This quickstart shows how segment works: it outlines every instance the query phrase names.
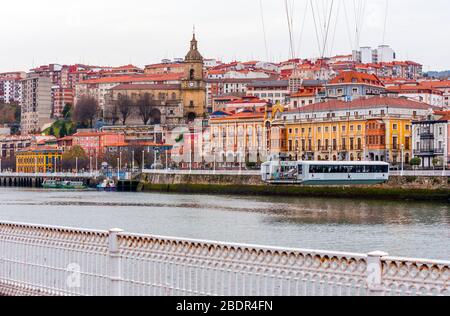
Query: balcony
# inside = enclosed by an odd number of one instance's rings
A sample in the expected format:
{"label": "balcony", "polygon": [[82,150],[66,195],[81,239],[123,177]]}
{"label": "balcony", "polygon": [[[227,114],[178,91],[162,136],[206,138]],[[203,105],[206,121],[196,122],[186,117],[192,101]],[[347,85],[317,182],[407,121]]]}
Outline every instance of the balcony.
{"label": "balcony", "polygon": [[439,149],[429,148],[421,148],[423,149],[418,149],[414,150],[414,155],[417,156],[435,156],[442,155],[444,154],[444,150],[443,148]]}
{"label": "balcony", "polygon": [[420,138],[423,140],[434,140],[434,134],[430,132],[423,132],[425,133],[420,133]]}

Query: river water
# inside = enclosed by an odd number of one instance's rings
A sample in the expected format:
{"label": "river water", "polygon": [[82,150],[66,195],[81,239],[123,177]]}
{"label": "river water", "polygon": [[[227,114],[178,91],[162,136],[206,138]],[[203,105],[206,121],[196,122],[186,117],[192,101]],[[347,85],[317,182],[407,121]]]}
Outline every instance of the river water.
{"label": "river water", "polygon": [[382,250],[396,256],[450,260],[450,205],[443,203],[430,203],[350,200],[319,198],[250,197],[200,195],[186,195],[151,193],[110,193],[62,191],[50,191],[8,188],[0,188],[0,221],[8,221],[96,229],[121,228],[128,232],[188,238],[289,247],[365,253],[376,250]]}

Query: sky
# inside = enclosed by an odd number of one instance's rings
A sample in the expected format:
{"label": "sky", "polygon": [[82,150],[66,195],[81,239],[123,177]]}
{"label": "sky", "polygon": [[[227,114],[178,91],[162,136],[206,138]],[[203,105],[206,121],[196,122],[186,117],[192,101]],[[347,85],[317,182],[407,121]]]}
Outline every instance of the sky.
{"label": "sky", "polygon": [[0,25],[0,72],[21,70],[26,71],[35,66],[51,63],[68,64],[79,63],[117,66],[131,63],[140,67],[169,58],[183,57],[187,53],[194,25],[199,43],[199,49],[205,58],[217,58],[224,61],[241,60],[257,60],[282,61],[292,56],[286,6],[286,2],[292,19],[291,28],[294,56],[304,58],[325,55],[348,54],[357,46],[377,46],[384,43],[394,48],[399,59],[413,60],[422,63],[425,71],[450,69],[450,44],[448,32],[450,28],[450,1],[446,0],[211,0],[87,0],[68,1],[48,0],[15,0],[2,3]]}

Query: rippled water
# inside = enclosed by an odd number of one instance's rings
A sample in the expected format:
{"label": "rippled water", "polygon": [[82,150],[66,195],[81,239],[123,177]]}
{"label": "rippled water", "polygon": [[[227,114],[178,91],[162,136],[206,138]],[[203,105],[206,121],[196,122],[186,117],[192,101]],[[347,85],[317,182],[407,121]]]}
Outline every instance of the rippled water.
{"label": "rippled water", "polygon": [[449,204],[435,203],[337,200],[339,199],[216,196],[200,195],[185,195],[150,193],[112,193],[49,191],[5,188],[0,188],[0,220],[98,229],[106,229],[118,227],[131,232],[190,238],[289,247],[358,252],[367,252],[375,250],[382,250],[397,256],[417,257],[450,260],[450,208]]}

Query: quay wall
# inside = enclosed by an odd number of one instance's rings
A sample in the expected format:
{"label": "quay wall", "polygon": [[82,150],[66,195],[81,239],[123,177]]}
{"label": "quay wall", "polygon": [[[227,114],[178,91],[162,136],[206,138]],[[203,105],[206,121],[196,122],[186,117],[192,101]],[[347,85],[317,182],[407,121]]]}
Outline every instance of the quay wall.
{"label": "quay wall", "polygon": [[269,195],[315,197],[326,197],[372,199],[413,200],[450,201],[450,177],[431,177],[419,176],[415,177],[403,176],[392,176],[388,183],[372,186],[311,186],[289,185],[266,185],[258,175],[214,175],[176,174],[143,174],[137,190],[147,192],[152,191],[182,193],[219,194],[242,195]]}

